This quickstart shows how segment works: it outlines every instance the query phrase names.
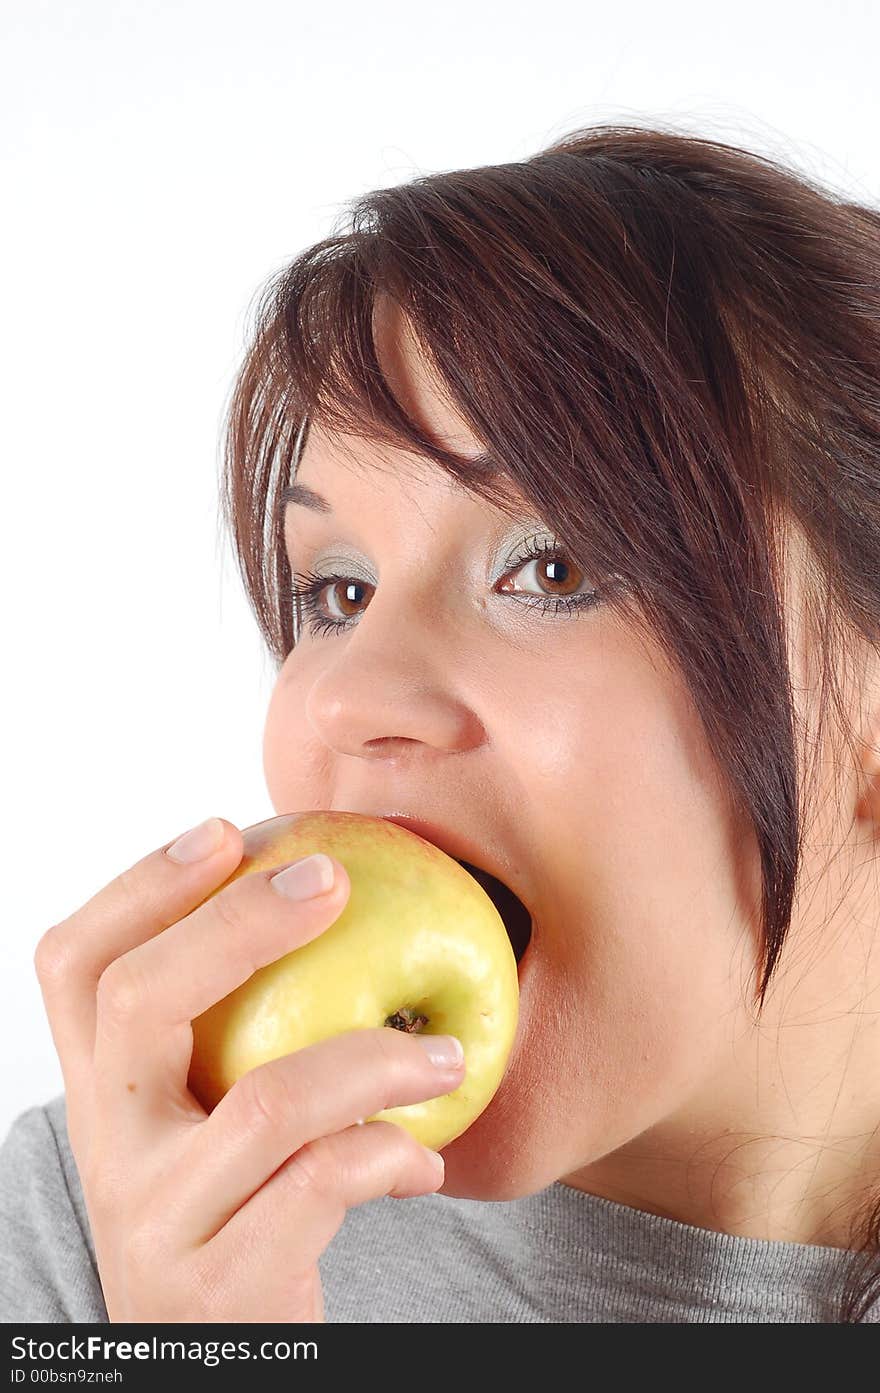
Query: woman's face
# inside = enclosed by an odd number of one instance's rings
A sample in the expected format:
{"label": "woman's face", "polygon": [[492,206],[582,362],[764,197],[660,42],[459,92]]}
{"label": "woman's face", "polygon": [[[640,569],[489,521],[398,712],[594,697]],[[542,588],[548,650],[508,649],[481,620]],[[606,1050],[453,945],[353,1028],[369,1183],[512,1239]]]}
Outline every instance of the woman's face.
{"label": "woman's face", "polygon": [[[681,1110],[720,1073],[744,1024],[757,953],[755,917],[759,887],[754,841],[732,816],[702,729],[680,678],[602,603],[569,612],[540,609],[541,597],[589,593],[592,583],[569,558],[564,581],[539,560],[508,566],[532,537],[553,535],[527,508],[517,520],[464,493],[439,469],[352,438],[331,438],[312,426],[296,479],[324,496],[331,511],[288,505],[285,530],[292,569],[356,580],[361,589],[329,584],[317,598],[318,617],[348,626],[330,633],[304,631],[278,674],[266,720],[263,767],[276,813],[319,808],[378,814],[397,812],[453,830],[480,847],[533,912],[533,937],[520,966],[521,996],[518,1032],[506,1075],[491,1103],[466,1133],[445,1148],[447,1194],[482,1199],[513,1199],[572,1175]],[[429,382],[404,332],[386,344],[386,371],[412,413],[459,450],[479,450]]]}

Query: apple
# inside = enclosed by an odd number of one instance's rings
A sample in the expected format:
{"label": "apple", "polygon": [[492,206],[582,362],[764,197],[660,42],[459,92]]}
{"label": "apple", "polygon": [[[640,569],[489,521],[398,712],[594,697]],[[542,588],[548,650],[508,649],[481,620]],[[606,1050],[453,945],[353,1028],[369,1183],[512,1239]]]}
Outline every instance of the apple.
{"label": "apple", "polygon": [[209,1112],[242,1075],[259,1065],[332,1036],[358,1028],[382,1027],[458,1036],[465,1053],[465,1078],[455,1091],[423,1102],[385,1109],[371,1117],[399,1124],[424,1145],[438,1150],[462,1134],[488,1105],[504,1074],[518,1023],[519,987],[515,954],[501,915],[480,883],[452,857],[405,827],[379,817],[339,811],[321,810],[280,815],[243,830],[244,856],[233,874],[207,900],[244,874],[266,870],[319,851],[331,855],[344,866],[351,882],[351,896],[335,922],[315,939],[267,965],[192,1022],[193,1048],[188,1087]]}

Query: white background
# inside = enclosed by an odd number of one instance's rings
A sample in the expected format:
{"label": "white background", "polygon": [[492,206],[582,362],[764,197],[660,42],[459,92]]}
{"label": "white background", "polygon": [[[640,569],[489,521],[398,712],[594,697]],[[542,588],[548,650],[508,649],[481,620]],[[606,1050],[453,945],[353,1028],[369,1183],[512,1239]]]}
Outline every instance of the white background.
{"label": "white background", "polygon": [[310,6],[266,0],[3,0],[0,12],[0,306],[3,663],[3,902],[0,951],[0,1139],[16,1114],[59,1093],[64,1085],[31,962],[37,939],[126,867],[203,817],[220,814],[242,827],[274,814],[262,777],[262,728],[273,676],[219,520],[219,426],[257,294],[270,274],[330,231],[357,194],[437,171],[527,158],[572,129],[600,121],[659,122],[784,159],[848,197],[880,203],[877,78],[880,8],[873,0],[732,5],[634,0],[616,7],[577,0],[352,4]]}

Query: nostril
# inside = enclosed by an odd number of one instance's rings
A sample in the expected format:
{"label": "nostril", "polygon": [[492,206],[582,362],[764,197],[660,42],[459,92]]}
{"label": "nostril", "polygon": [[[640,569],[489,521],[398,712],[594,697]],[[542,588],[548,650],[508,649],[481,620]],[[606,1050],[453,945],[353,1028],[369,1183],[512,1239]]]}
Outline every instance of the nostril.
{"label": "nostril", "polygon": [[532,921],[529,912],[521,900],[506,884],[490,873],[463,860],[456,858],[458,862],[480,885],[492,900],[504,923],[513,948],[516,961],[520,961],[529,943],[532,929]]}

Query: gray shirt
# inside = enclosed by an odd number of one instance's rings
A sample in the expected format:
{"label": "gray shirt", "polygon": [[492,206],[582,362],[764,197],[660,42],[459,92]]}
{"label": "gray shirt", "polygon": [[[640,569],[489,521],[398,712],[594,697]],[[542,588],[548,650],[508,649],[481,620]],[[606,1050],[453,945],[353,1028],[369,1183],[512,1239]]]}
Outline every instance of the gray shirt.
{"label": "gray shirt", "polygon": [[[404,1199],[381,1198],[351,1209],[319,1262],[328,1322],[656,1323],[835,1322],[846,1277],[858,1257],[848,1250],[732,1236],[654,1216],[556,1183],[532,1196],[508,1202],[481,1202],[434,1194]],[[65,1095],[19,1114],[0,1149],[0,1319],[4,1322],[108,1322],[78,1170],[67,1137]],[[865,1319],[880,1322],[880,1304]]]}

